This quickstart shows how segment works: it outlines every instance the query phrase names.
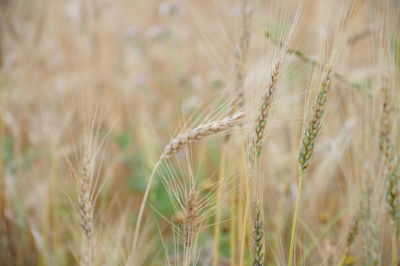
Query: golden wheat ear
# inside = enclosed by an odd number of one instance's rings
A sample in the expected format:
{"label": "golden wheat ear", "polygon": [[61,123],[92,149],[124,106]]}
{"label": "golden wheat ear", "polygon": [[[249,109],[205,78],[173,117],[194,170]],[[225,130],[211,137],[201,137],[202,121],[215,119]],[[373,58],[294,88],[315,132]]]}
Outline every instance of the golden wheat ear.
{"label": "golden wheat ear", "polygon": [[169,158],[173,154],[177,153],[185,147],[193,143],[198,142],[203,140],[209,136],[219,134],[230,131],[237,126],[244,116],[244,112],[237,112],[232,115],[230,115],[220,120],[204,124],[180,134],[171,140],[169,144],[165,148],[163,153],[160,158],[163,160]]}

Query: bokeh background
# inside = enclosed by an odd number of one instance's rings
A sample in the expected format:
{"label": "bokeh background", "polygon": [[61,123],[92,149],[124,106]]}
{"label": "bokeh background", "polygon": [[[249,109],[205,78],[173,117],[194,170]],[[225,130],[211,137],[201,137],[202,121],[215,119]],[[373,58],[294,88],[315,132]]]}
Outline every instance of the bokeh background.
{"label": "bokeh background", "polygon": [[[163,147],[176,133],[188,128],[192,117],[218,116],[219,110],[234,95],[235,55],[242,25],[243,2],[219,0],[196,1],[122,0],[118,1],[34,0],[0,0],[0,7],[0,261],[0,265],[75,265],[79,263],[81,235],[76,201],[78,168],[87,121],[95,121],[96,135],[101,147],[96,165],[99,191],[94,212],[95,228],[95,265],[125,265],[129,261],[136,217],[149,174]],[[263,174],[267,265],[284,264],[288,250],[291,219],[296,193],[297,159],[303,125],[316,89],[309,85],[318,67],[308,61],[325,62],[323,44],[338,45],[340,51],[335,69],[341,78],[336,78],[331,92],[324,124],[305,182],[299,226],[299,243],[296,249],[304,265],[336,265],[342,254],[350,224],[362,206],[367,206],[371,213],[352,250],[352,258],[358,266],[372,248],[383,265],[389,265],[390,249],[390,230],[384,197],[382,170],[378,149],[381,106],[381,75],[388,75],[394,106],[393,134],[398,148],[399,97],[398,74],[400,45],[398,32],[399,1],[359,0],[346,26],[339,35],[331,34],[336,15],[345,7],[338,2],[330,0],[305,1],[290,47],[301,54],[291,54],[284,69],[265,143],[261,166]],[[272,57],[281,49],[275,42],[294,18],[300,1],[280,1],[255,1],[248,58],[246,63],[245,96],[252,99],[263,86],[264,75],[270,71]],[[165,170],[161,169],[152,190],[140,239],[140,256],[136,257],[135,265],[164,265],[166,256],[173,245],[171,221],[179,223],[169,195],[160,178]],[[221,231],[218,241],[219,265],[239,265],[239,253],[244,252],[244,264],[249,263],[248,244],[241,252],[239,234],[247,228],[242,221],[244,192],[242,185],[228,188],[229,195],[223,203]],[[213,138],[189,148],[190,154],[183,152],[170,162],[170,167],[188,169],[188,164],[195,170],[200,186],[207,187],[218,179],[221,160],[221,138]],[[214,253],[213,217],[212,213],[199,237],[200,251],[198,265],[210,265]],[[242,180],[243,155],[239,149],[232,149],[227,160],[229,176]],[[237,132],[237,146],[246,145],[245,137],[248,132],[246,125]],[[173,265],[179,265],[179,259],[173,251],[169,258]],[[247,106],[246,111],[253,112],[257,107]]]}

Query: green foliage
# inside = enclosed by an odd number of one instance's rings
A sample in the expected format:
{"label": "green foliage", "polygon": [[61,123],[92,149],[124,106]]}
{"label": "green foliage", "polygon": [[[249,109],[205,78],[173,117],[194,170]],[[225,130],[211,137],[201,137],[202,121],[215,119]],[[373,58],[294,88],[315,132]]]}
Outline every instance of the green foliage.
{"label": "green foliage", "polygon": [[121,131],[117,136],[117,142],[119,146],[122,150],[127,150],[128,148],[132,143],[132,138],[131,134],[127,131]]}

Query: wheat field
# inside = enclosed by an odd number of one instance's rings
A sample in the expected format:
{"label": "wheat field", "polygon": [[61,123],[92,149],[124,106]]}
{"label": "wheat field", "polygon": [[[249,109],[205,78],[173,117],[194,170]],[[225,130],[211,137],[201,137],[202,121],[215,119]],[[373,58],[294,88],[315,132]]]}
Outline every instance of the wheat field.
{"label": "wheat field", "polygon": [[111,0],[0,0],[0,266],[51,265],[197,266],[326,265],[400,265],[400,89],[400,2],[396,0],[207,0],[201,1]]}

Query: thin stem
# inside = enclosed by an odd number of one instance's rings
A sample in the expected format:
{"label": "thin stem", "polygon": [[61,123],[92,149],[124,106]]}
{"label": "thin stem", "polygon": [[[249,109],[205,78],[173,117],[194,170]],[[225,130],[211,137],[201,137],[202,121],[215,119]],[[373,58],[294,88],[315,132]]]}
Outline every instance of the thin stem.
{"label": "thin stem", "polygon": [[231,215],[230,230],[230,266],[232,266],[236,265],[236,254],[237,256],[236,249],[236,220],[237,222],[236,214],[236,195],[235,193],[231,193],[230,206]]}
{"label": "thin stem", "polygon": [[398,257],[397,250],[397,230],[396,225],[393,225],[394,228],[393,229],[391,234],[392,246],[391,244],[392,258],[392,264],[393,266],[397,266],[397,255]]}
{"label": "thin stem", "polygon": [[153,168],[152,172],[151,172],[147,186],[141,203],[137,221],[136,222],[134,236],[133,244],[132,248],[133,252],[133,257],[134,257],[136,253],[136,249],[139,236],[139,230],[140,228],[145,206],[149,195],[155,175],[156,172],[159,166],[161,165],[162,159],[160,159]]}
{"label": "thin stem", "polygon": [[[240,174],[241,182],[239,182],[240,187],[239,210],[240,208],[238,221],[244,225],[247,225],[249,221],[250,210],[250,201],[248,196],[246,196],[250,194],[250,187],[249,182],[247,176],[248,176],[246,164],[247,162],[247,156],[245,148],[241,145],[241,166],[240,168],[242,172]],[[248,228],[247,226],[238,226],[239,250],[239,266],[243,266],[244,264],[245,253],[246,243],[246,235]]]}
{"label": "thin stem", "polygon": [[212,262],[212,266],[216,266],[218,265],[219,253],[219,247],[220,223],[221,219],[222,193],[223,186],[225,173],[226,163],[226,158],[227,142],[224,142],[222,148],[221,152],[220,165],[220,171],[218,183],[217,193],[216,214],[215,219],[214,240],[214,254]]}
{"label": "thin stem", "polygon": [[295,238],[297,219],[299,210],[300,200],[301,200],[302,186],[304,174],[304,170],[300,169],[299,175],[298,188],[296,201],[295,206],[294,214],[292,224],[291,238],[290,242],[289,255],[288,266],[292,266],[293,264],[294,250],[295,242]]}

